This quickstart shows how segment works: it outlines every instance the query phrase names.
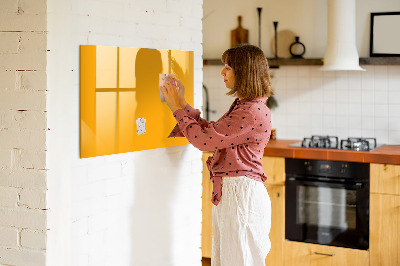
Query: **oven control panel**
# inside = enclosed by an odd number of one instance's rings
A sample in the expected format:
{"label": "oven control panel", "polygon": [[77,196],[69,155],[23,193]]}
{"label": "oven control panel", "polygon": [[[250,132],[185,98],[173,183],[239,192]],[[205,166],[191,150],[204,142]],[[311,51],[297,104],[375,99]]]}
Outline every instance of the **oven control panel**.
{"label": "oven control panel", "polygon": [[369,164],[367,163],[348,162],[338,161],[316,160],[298,159],[286,158],[286,162],[285,166],[286,170],[286,174],[304,176],[322,176],[338,178],[348,178],[365,179],[369,179]]}

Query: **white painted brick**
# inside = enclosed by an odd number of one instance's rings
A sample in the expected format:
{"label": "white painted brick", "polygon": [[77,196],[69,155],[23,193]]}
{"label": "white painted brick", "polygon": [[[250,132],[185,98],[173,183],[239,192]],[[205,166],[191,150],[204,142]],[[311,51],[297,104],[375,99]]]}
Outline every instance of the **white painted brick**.
{"label": "white painted brick", "polygon": [[46,71],[46,57],[47,35],[46,33],[39,32],[21,32],[21,39],[20,52],[17,54],[0,54],[0,70],[39,70]]}
{"label": "white painted brick", "polygon": [[[166,8],[166,1],[164,0],[153,0],[149,1],[135,1],[133,5],[134,5],[135,8],[146,11],[150,12],[158,7],[159,8]],[[159,21],[155,20],[151,23],[156,23]],[[149,22],[147,21],[142,21],[145,22]],[[147,24],[149,23],[145,23],[143,24]]]}
{"label": "white painted brick", "polygon": [[111,226],[108,222],[108,216],[111,214],[107,212],[102,212],[104,213],[99,213],[89,216],[88,221],[88,234],[92,234],[96,232],[101,231],[107,230],[108,227]]}
{"label": "white painted brick", "polygon": [[192,33],[191,36],[191,41],[195,43],[201,43],[203,42],[203,38],[202,34],[196,33]]}
{"label": "white painted brick", "polygon": [[46,231],[34,230],[23,229],[21,232],[21,246],[27,248],[42,249],[46,249]]}
{"label": "white painted brick", "polygon": [[18,10],[18,1],[12,0],[3,0],[1,1],[1,5],[0,14],[2,15],[10,13],[13,14],[17,12]]}
{"label": "white painted brick", "polygon": [[44,92],[26,91],[0,91],[0,105],[2,109],[23,110],[28,110],[45,111],[46,107],[46,95]]}
{"label": "white painted brick", "polygon": [[0,187],[0,207],[5,207],[12,208],[17,207],[18,197],[18,190],[15,188],[4,187]]}
{"label": "white painted brick", "polygon": [[[18,229],[14,228],[0,227],[0,246],[7,247],[17,247],[18,245],[19,233]],[[1,264],[1,259],[0,262]]]}
{"label": "white painted brick", "polygon": [[191,166],[191,173],[199,173],[203,171],[203,165],[201,160],[194,160],[196,161],[192,161]]}
{"label": "white painted brick", "polygon": [[0,226],[10,227],[10,226],[22,228],[36,229],[41,230],[46,230],[46,212],[41,210],[28,210],[21,208],[8,209],[4,208],[0,208]]}
{"label": "white painted brick", "polygon": [[128,176],[132,176],[134,172],[135,169],[134,164],[132,161],[128,161],[123,164],[122,163],[121,174],[123,177]]}
{"label": "white painted brick", "polygon": [[1,39],[0,46],[0,54],[15,54],[19,52],[19,47],[20,41],[19,43],[20,38],[20,34],[15,32],[0,32],[0,41]]}
{"label": "white painted brick", "polygon": [[[90,200],[90,196],[88,192],[90,187],[90,184],[86,185],[84,185],[77,187],[73,187],[72,190],[73,195],[74,193],[73,202],[78,202],[79,204],[82,202],[86,202],[89,198]],[[78,218],[80,218],[79,216]]]}
{"label": "white painted brick", "polygon": [[184,27],[185,28],[197,30],[202,28],[202,21],[198,18],[190,16],[183,16],[181,20],[180,26]]}
{"label": "white painted brick", "polygon": [[46,130],[47,123],[47,113],[42,111],[25,111],[9,110],[3,113],[0,111],[0,127],[10,129],[21,129],[42,130]]}
{"label": "white painted brick", "polygon": [[[178,15],[172,15],[168,13],[165,13],[165,10],[157,10],[155,13],[155,17],[159,20],[163,21],[163,23],[161,23],[165,26],[172,27],[178,27],[182,19],[182,16]],[[173,37],[172,35],[171,37]]]}
{"label": "white painted brick", "polygon": [[[176,155],[171,156],[163,149],[143,153],[137,152],[124,156],[115,155],[89,160],[72,161],[72,166],[66,166],[65,170],[73,177],[72,186],[72,216],[82,221],[81,225],[70,224],[73,260],[73,265],[132,265],[131,248],[131,236],[118,236],[132,225],[129,224],[132,207],[138,208],[135,195],[141,195],[143,186],[152,188],[155,183],[156,191],[163,191],[164,185],[171,186],[171,180],[189,179],[193,176],[191,167],[195,160],[202,160],[187,147],[176,147]],[[195,72],[202,72],[202,63],[201,59],[202,47],[194,42],[199,41],[198,31],[188,29],[184,26],[175,27],[178,17],[191,16],[190,12],[184,13],[180,10],[192,10],[192,6],[201,7],[201,1],[175,1],[177,7],[170,11],[165,8],[170,0],[131,1],[119,0],[122,4],[129,3],[122,13],[118,4],[110,0],[101,0],[101,12],[97,12],[98,1],[91,1],[90,5],[74,0],[70,4],[50,2],[49,7],[57,7],[53,12],[64,15],[59,7],[81,6],[76,13],[81,14],[90,8],[90,20],[80,19],[86,24],[76,28],[77,34],[73,33],[71,38],[65,38],[70,46],[85,42],[93,44],[139,47],[195,50],[195,55],[199,58]],[[79,78],[74,76],[72,81],[65,77],[66,69],[55,70],[51,65],[50,90],[52,94],[50,100],[65,96],[75,101],[78,96],[74,91],[57,90],[54,74],[62,76],[60,82],[68,88],[79,88],[77,82]],[[164,252],[154,255],[153,265],[161,265],[162,261],[177,262],[173,265],[197,265],[191,260],[187,262],[183,257]],[[198,229],[193,235],[182,234],[182,243],[194,236],[196,246],[200,243],[200,216],[189,224],[183,219],[179,226],[187,226],[190,233],[194,225]],[[52,62],[66,59],[74,64],[71,69],[75,69],[79,62],[76,57],[77,53],[67,50],[65,55],[53,56],[53,46],[48,54]],[[173,166],[153,167],[149,173],[144,169],[149,169],[154,158],[167,162],[171,160]],[[139,243],[146,241],[145,237],[135,235],[136,239],[133,244],[139,246],[138,252],[146,257],[149,253]],[[61,112],[70,103],[64,102],[52,114],[61,116],[69,121],[70,115]],[[143,208],[155,208],[155,212],[163,212],[162,206],[151,200],[143,204]],[[62,27],[48,23],[55,31],[49,31],[55,44],[60,41],[54,41]],[[57,131],[67,129],[68,125],[61,125],[52,119],[49,119],[51,129],[56,126]],[[161,197],[175,200],[175,191],[167,190]],[[57,142],[48,148],[60,155],[63,153],[62,149],[54,150],[58,148]],[[187,193],[187,204],[197,201],[194,196]],[[195,90],[201,90],[201,78],[197,78]],[[90,219],[90,242],[87,243],[88,220],[84,219]],[[151,33],[138,33],[136,24],[141,25],[143,31],[147,30]],[[51,170],[51,177],[57,177],[61,169]],[[56,21],[57,15],[49,14],[49,22]],[[65,15],[76,24],[75,17],[70,15],[68,10]],[[88,29],[92,30],[87,42],[84,31]],[[171,20],[164,20],[157,14],[165,14],[166,19],[170,13]],[[170,233],[161,228],[160,232],[161,238]],[[111,219],[119,216],[129,218],[116,221]],[[116,200],[119,195],[121,199],[127,199],[130,204]],[[139,9],[150,7],[147,15]],[[184,152],[185,167],[181,167],[181,160]],[[192,241],[187,247],[188,251],[195,246]],[[173,220],[171,227],[175,233],[177,229]],[[70,152],[74,152],[77,147],[67,147]],[[182,186],[178,185],[176,191],[178,195]],[[168,27],[173,27],[174,37]],[[85,170],[75,170],[76,165]],[[195,15],[202,17],[202,10]],[[180,168],[185,171],[187,175],[181,173]],[[178,207],[187,206],[181,202]],[[70,195],[62,193],[63,197]],[[80,203],[75,200],[81,198]],[[200,197],[197,202],[202,203]],[[61,252],[64,247],[59,247]],[[105,13],[108,17],[102,17]],[[102,215],[108,211],[108,215]],[[102,260],[105,256],[108,260]],[[190,210],[188,215],[192,216]],[[55,242],[49,238],[48,241]],[[66,147],[64,143],[61,147]],[[199,250],[196,255],[200,255]]]}
{"label": "white painted brick", "polygon": [[[31,2],[31,4],[25,4],[21,2],[30,3],[27,1],[11,1],[15,3],[7,5],[6,10],[1,11],[0,31],[46,31],[46,1],[43,0]],[[11,0],[6,0],[2,0],[2,5],[0,10],[4,9],[3,8],[3,2],[5,1],[9,2]],[[20,8],[18,8],[18,2],[20,2]]]}
{"label": "white painted brick", "polygon": [[8,149],[0,149],[0,169],[9,168],[11,167],[11,151]]}
{"label": "white painted brick", "polygon": [[87,235],[88,231],[88,220],[87,218],[83,218],[72,222],[72,231],[76,239],[78,239],[83,236]]}
{"label": "white painted brick", "polygon": [[23,10],[23,14],[34,14],[32,15],[42,14],[46,15],[47,7],[47,1],[45,0],[38,0],[34,1],[28,0],[19,0],[20,4],[20,8]]}
{"label": "white painted brick", "polygon": [[46,191],[44,190],[38,190],[22,189],[20,193],[20,200],[19,202],[20,206],[28,207],[30,209],[45,209],[46,207]]}
{"label": "white painted brick", "polygon": [[[0,81],[1,79],[0,86],[0,90],[11,90],[15,89],[16,83],[16,76],[15,71],[4,71],[4,70],[0,68]],[[0,104],[0,108],[2,108],[1,106]]]}
{"label": "white painted brick", "polygon": [[105,164],[101,164],[103,165],[99,165],[92,167],[88,168],[88,174],[87,179],[89,183],[108,178],[107,168]]}
{"label": "white painted brick", "polygon": [[110,196],[118,194],[121,194],[124,186],[123,180],[124,181],[120,176],[119,178],[115,178],[107,180],[106,181],[106,187],[105,196]]}
{"label": "white painted brick", "polygon": [[[129,206],[129,203],[125,201],[124,200],[124,193],[123,195],[124,192],[120,194],[119,194],[107,196],[106,207],[107,210],[110,211],[122,210]],[[121,188],[126,191],[130,187],[128,183],[125,183],[125,186]],[[132,193],[129,193],[129,196],[133,197]]]}
{"label": "white painted brick", "polygon": [[11,151],[11,166],[12,170],[16,169],[20,169],[21,167],[21,155],[22,149],[12,148]]}
{"label": "white painted brick", "polygon": [[22,265],[37,266],[41,266],[46,265],[46,257],[44,252],[42,251],[31,250],[16,248],[10,248],[0,247],[0,253],[1,263],[7,265],[7,266],[12,265]]}
{"label": "white painted brick", "polygon": [[18,169],[0,169],[0,186],[6,186],[18,188],[46,189],[46,170],[30,169],[25,169],[22,168]]}
{"label": "white painted brick", "polygon": [[[199,71],[197,72],[195,72],[194,75],[194,82],[197,83],[201,84],[203,80],[203,76],[201,72]],[[199,91],[202,93],[202,90]]]}
{"label": "white painted brick", "polygon": [[194,3],[190,5],[191,10],[189,14],[190,14],[191,17],[197,18],[201,20],[202,20],[203,16],[203,9],[202,2],[199,3],[201,4],[198,4]]}
{"label": "white painted brick", "polygon": [[17,85],[16,89],[26,90],[41,91],[45,91],[47,86],[46,73],[45,71],[17,71],[16,74]]}
{"label": "white painted brick", "polygon": [[153,40],[160,40],[160,39],[164,40],[171,36],[171,28],[170,30],[167,26],[161,25],[153,25],[149,27],[148,25],[140,24],[137,27],[137,32],[136,32],[139,37],[145,38],[149,38]]}
{"label": "white painted brick", "polygon": [[88,167],[86,166],[82,166],[80,167],[74,167],[72,170],[72,178],[73,176],[72,184],[73,186],[77,186],[86,185],[87,183],[87,179]]}
{"label": "white painted brick", "polygon": [[5,149],[21,149],[42,150],[46,145],[46,131],[23,131],[25,130],[20,131],[12,129],[7,130],[0,130],[0,139],[5,140],[0,143],[0,148]]}
{"label": "white painted brick", "polygon": [[169,13],[180,15],[184,14],[187,16],[189,16],[191,11],[191,4],[182,4],[182,2],[180,1],[176,1],[170,0],[168,1],[167,2],[167,8],[166,12]]}
{"label": "white painted brick", "polygon": [[46,151],[43,150],[39,151],[23,149],[21,153],[21,167],[25,168],[26,169],[45,169],[46,167]]}

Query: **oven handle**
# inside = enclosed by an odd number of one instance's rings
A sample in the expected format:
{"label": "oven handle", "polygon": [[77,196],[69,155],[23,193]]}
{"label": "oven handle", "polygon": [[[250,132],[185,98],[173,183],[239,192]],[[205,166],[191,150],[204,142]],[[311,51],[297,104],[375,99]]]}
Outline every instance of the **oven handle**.
{"label": "oven handle", "polygon": [[313,253],[316,255],[320,255],[329,256],[333,256],[331,257],[335,256],[335,254],[331,254],[316,252]]}
{"label": "oven handle", "polygon": [[288,177],[287,180],[288,181],[292,181],[306,185],[314,185],[323,184],[327,185],[331,184],[335,185],[339,185],[350,188],[356,189],[360,189],[363,187],[363,183],[361,182],[351,183],[341,182],[323,181],[319,180],[313,181],[305,180],[301,178],[292,177]]}

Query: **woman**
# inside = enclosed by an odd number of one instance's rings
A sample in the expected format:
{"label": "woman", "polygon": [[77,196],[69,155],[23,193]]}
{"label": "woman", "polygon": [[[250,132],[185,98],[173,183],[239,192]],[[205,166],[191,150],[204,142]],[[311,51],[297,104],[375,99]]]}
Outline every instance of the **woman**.
{"label": "woman", "polygon": [[217,122],[208,122],[200,117],[200,111],[194,109],[186,103],[182,91],[178,87],[183,85],[178,81],[170,79],[162,89],[167,103],[178,123],[169,137],[184,136],[197,148],[203,151],[214,151],[214,155],[208,159],[207,164],[213,184],[213,193],[212,197],[213,207],[213,240],[212,265],[233,266],[238,265],[265,265],[265,259],[270,249],[269,235],[271,219],[271,203],[266,189],[263,183],[266,179],[261,162],[264,149],[268,142],[270,136],[271,124],[270,111],[266,105],[266,100],[272,93],[268,64],[265,56],[259,48],[251,45],[244,45],[226,50],[222,56],[222,61],[225,65],[221,72],[226,86],[229,90],[228,95],[232,95],[237,97],[228,111]]}

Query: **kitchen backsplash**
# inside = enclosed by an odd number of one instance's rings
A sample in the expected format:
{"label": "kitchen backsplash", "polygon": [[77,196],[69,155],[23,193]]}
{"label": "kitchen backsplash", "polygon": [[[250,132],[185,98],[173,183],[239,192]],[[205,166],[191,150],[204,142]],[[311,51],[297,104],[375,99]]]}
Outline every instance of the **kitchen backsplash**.
{"label": "kitchen backsplash", "polygon": [[[379,144],[400,144],[400,66],[376,65],[364,65],[365,71],[342,71],[324,72],[319,70],[320,66],[282,66],[278,69],[270,69],[273,77],[273,87],[278,105],[276,109],[272,110],[272,127],[277,129],[277,138],[286,139],[300,139],[307,136],[316,135],[335,135],[340,138],[355,137],[376,137]],[[216,112],[210,114],[210,120],[217,120],[229,107],[234,99],[224,95],[227,91],[220,75],[221,66],[204,66],[204,85],[208,88],[210,96],[210,109]]]}

